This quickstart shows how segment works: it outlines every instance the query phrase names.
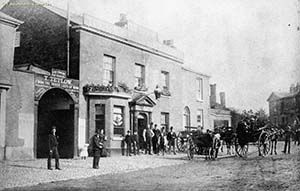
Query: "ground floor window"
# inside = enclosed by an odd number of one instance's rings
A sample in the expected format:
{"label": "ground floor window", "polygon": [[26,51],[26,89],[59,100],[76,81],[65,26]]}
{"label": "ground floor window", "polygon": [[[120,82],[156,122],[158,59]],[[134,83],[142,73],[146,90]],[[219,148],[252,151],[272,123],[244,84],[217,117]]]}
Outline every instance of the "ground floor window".
{"label": "ground floor window", "polygon": [[190,127],[190,111],[189,107],[186,106],[184,109],[183,119],[183,123],[184,127]]}
{"label": "ground floor window", "polygon": [[215,128],[224,127],[222,126],[228,127],[229,123],[229,121],[227,120],[214,120],[214,128]]}
{"label": "ground floor window", "polygon": [[104,104],[96,104],[95,107],[95,128],[96,130],[99,129],[101,130],[102,128],[104,131],[105,134],[105,106]]}
{"label": "ground floor window", "polygon": [[203,110],[202,109],[198,109],[197,112],[197,123],[198,127],[203,127]]}
{"label": "ground floor window", "polygon": [[163,112],[161,114],[161,127],[164,127],[167,133],[169,130],[169,113]]}
{"label": "ground floor window", "polygon": [[114,106],[113,111],[113,122],[114,128],[113,132],[114,136],[120,136],[124,135],[124,107],[118,106]]}

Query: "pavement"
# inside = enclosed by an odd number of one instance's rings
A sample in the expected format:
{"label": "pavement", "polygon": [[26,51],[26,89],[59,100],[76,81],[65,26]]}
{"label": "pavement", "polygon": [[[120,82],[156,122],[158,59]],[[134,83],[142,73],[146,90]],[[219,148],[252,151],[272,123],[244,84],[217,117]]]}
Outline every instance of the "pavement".
{"label": "pavement", "polygon": [[[63,170],[47,170],[47,159],[40,159],[21,161],[0,161],[0,190],[10,188],[37,185],[37,184],[74,179],[86,178],[94,176],[109,174],[114,174],[130,172],[145,169],[151,169],[166,166],[180,165],[189,162],[186,153],[177,153],[177,155],[169,154],[163,156],[153,155],[147,155],[143,154],[129,157],[123,156],[119,156],[103,158],[100,159],[100,169],[92,169],[92,156],[84,160],[78,158],[74,159],[60,159],[60,166]],[[235,156],[229,156],[224,153],[220,152],[219,157],[220,159]],[[202,161],[202,156],[194,156]],[[54,159],[51,164],[54,165]]]}

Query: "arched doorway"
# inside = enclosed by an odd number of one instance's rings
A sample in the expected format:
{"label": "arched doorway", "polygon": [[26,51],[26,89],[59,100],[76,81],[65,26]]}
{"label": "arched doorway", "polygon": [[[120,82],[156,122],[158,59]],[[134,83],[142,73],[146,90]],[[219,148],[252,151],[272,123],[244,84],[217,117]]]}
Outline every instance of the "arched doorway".
{"label": "arched doorway", "polygon": [[137,116],[138,124],[137,122],[138,126],[138,134],[140,145],[140,149],[145,149],[144,141],[140,141],[144,139],[143,136],[143,132],[145,128],[146,130],[148,122],[147,119],[147,115],[144,113],[139,113],[138,118]]}
{"label": "arched doorway", "polygon": [[38,112],[36,140],[36,154],[37,158],[44,158],[48,157],[48,150],[49,152],[48,143],[48,137],[52,125],[55,125],[57,129],[56,133],[59,138],[58,140],[59,144],[58,148],[59,152],[61,158],[74,158],[74,101],[69,94],[65,91],[61,89],[57,88],[53,88],[44,93],[39,101],[38,108]]}
{"label": "arched doorway", "polygon": [[183,120],[183,126],[186,127],[190,127],[190,111],[189,107],[186,106],[184,109]]}

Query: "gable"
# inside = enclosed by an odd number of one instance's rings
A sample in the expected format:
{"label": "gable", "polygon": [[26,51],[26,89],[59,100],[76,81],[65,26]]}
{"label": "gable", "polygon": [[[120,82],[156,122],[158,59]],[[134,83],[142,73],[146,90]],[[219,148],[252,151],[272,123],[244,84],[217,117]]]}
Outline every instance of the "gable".
{"label": "gable", "polygon": [[152,107],[156,105],[155,101],[152,100],[149,96],[141,94],[140,94],[136,96],[131,102],[132,105],[136,105],[145,106]]}
{"label": "gable", "polygon": [[280,97],[278,97],[273,91],[272,93],[267,100],[269,102],[280,99]]}

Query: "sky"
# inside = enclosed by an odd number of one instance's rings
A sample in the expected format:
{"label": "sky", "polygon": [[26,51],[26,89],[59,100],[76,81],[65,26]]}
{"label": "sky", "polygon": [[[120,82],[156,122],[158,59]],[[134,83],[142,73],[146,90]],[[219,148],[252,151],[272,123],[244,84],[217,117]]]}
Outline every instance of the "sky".
{"label": "sky", "polygon": [[[113,23],[117,21],[120,13],[125,13],[128,19],[159,33],[163,39],[174,39],[175,45],[178,49],[184,52],[185,65],[197,71],[211,76],[210,83],[217,83],[217,92],[226,91],[226,106],[241,109],[250,109],[257,110],[261,108],[268,110],[268,104],[266,100],[273,91],[288,91],[290,84],[300,82],[300,63],[299,36],[297,29],[299,24],[297,10],[299,6],[297,0],[180,0],[70,0],[71,11],[77,13],[85,13]],[[60,7],[66,7],[66,0],[42,0]]]}

